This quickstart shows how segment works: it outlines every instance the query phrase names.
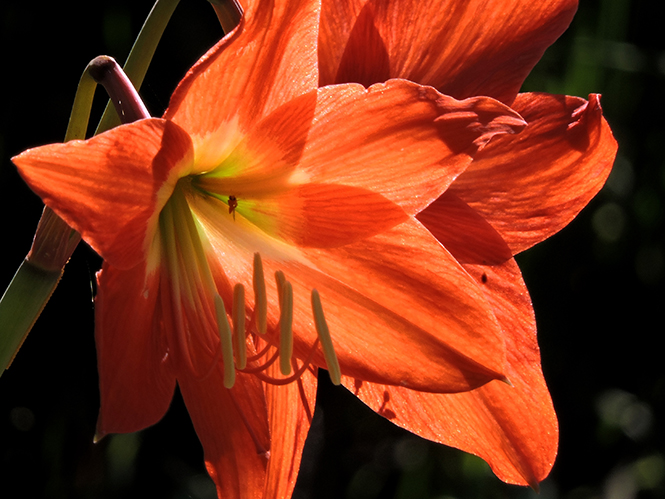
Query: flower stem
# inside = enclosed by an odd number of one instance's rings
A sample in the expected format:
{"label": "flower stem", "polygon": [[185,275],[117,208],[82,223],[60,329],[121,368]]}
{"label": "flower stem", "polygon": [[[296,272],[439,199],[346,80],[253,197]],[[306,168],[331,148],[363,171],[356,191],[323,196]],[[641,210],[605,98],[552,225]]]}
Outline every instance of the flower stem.
{"label": "flower stem", "polygon": [[243,9],[237,0],[209,0],[210,3],[215,11],[219,21],[225,34],[227,34],[239,24],[243,13]]}
{"label": "flower stem", "polygon": [[[180,0],[157,0],[143,26],[131,50],[127,60],[123,68],[126,74],[136,89],[140,89],[161,37],[174,11]],[[119,117],[109,101],[95,133],[100,133],[116,126],[121,123]]]}
{"label": "flower stem", "polygon": [[[66,263],[80,240],[80,235],[49,209],[45,207],[30,251],[0,300],[0,377],[12,361],[57,285]],[[140,88],[161,36],[180,0],[157,0],[136,40],[125,65],[126,72],[136,88]],[[89,65],[81,76],[64,141],[85,138],[93,98],[97,83],[92,77]],[[110,129],[119,123],[117,114],[108,106],[95,133]]]}

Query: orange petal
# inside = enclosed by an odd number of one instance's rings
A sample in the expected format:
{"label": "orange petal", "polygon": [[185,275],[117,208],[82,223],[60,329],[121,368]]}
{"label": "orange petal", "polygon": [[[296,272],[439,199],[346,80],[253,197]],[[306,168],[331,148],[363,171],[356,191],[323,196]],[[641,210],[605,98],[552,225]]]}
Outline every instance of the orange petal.
{"label": "orange petal", "polygon": [[[316,376],[307,369],[301,378],[295,382],[287,385],[279,386],[264,384],[269,418],[271,438],[270,459],[268,465],[268,473],[263,497],[266,499],[291,497],[299,471],[302,453],[313,415],[315,403],[317,380]],[[277,362],[269,368],[267,374],[278,377],[279,366]]]}
{"label": "orange petal", "polygon": [[[348,39],[338,67],[333,81],[337,83],[356,82],[368,87],[375,83],[386,81],[391,78],[390,54],[380,32],[375,24],[374,13],[371,7],[367,6],[361,10],[356,19],[353,28],[348,35]],[[320,82],[324,75],[320,74]],[[322,42],[327,43],[328,39]]]}
{"label": "orange petal", "polygon": [[27,150],[13,159],[24,179],[43,201],[72,227],[110,264],[120,269],[130,269],[144,260],[155,233],[158,214],[171,192],[176,181],[191,167],[192,157],[191,141],[184,131],[172,123],[159,119],[148,119],[121,126],[85,141],[72,141],[62,144],[54,144]]}
{"label": "orange petal", "polygon": [[[267,276],[281,269],[294,288],[294,348],[301,359],[307,356],[316,338],[312,317],[310,294],[312,289],[318,289],[343,372],[363,379],[418,388],[430,391],[455,391],[466,390],[503,376],[504,348],[499,326],[478,285],[430,233],[415,220],[405,222],[384,233],[338,248],[322,249],[295,247],[272,237],[254,227],[243,217],[219,217],[219,206],[194,196],[190,204],[220,263],[226,269],[230,281],[244,283],[246,290],[251,290],[253,252],[260,251]],[[268,279],[268,328],[274,331],[279,319],[275,281]],[[326,366],[323,356],[320,352],[314,360],[317,365]],[[252,295],[248,292],[248,307],[252,306]]]}
{"label": "orange petal", "polygon": [[364,189],[342,185],[309,183],[289,190],[281,194],[262,199],[254,208],[243,212],[250,220],[270,234],[301,247],[315,247],[322,248],[342,246],[374,235],[389,229],[400,223],[405,221],[408,217],[402,209],[379,194]]}
{"label": "orange petal", "polygon": [[[408,221],[382,234],[343,247],[323,250],[302,249],[307,265],[288,262],[267,262],[267,267],[282,268],[294,287],[294,313],[295,349],[304,357],[315,337],[311,321],[309,290],[315,288],[319,291],[342,373],[361,379],[435,392],[451,392],[470,389],[503,376],[504,345],[499,326],[478,285],[418,222]],[[314,360],[321,366],[326,366],[323,357]]]}
{"label": "orange petal", "polygon": [[238,28],[209,51],[197,64],[193,66],[174,92],[164,117],[175,121],[192,135],[196,149],[212,135],[216,141],[232,141],[252,128],[256,122],[284,103],[317,87],[318,76],[315,47],[318,34],[319,4],[312,0],[297,0],[286,2],[273,2],[269,0],[259,0],[250,4]]}
{"label": "orange petal", "polygon": [[602,114],[598,95],[591,94],[588,102],[580,98],[542,94],[519,94],[514,106],[528,122],[527,128],[517,137],[499,137],[477,155],[472,165],[450,186],[450,191],[471,206],[499,232],[515,254],[528,248],[552,235],[568,224],[603,186],[613,164],[617,149],[617,144]]}
{"label": "orange petal", "polygon": [[294,181],[341,184],[364,188],[378,193],[400,206],[409,214],[416,214],[439,196],[468,165],[472,157],[491,137],[520,130],[525,125],[520,116],[499,102],[483,97],[459,101],[440,94],[433,89],[402,80],[392,80],[384,84],[378,84],[365,91],[360,85],[342,85],[319,89],[318,105],[314,122]]}
{"label": "orange petal", "polygon": [[[239,199],[258,198],[288,189],[292,182],[291,177],[303,153],[315,114],[317,99],[317,91],[313,90],[296,98],[281,106],[254,126],[234,147],[222,161],[213,165],[208,169],[198,167],[204,173],[194,178],[194,185],[202,190],[219,195],[234,195]],[[204,149],[213,149],[209,143]]]}
{"label": "orange petal", "polygon": [[[351,0],[342,2],[331,0],[322,1],[318,43],[317,47],[319,63],[319,85],[323,86],[336,83],[346,83],[354,80],[337,82],[336,77],[341,59],[347,45],[350,34],[354,27],[359,14],[366,0]],[[375,44],[380,41],[375,38],[368,41],[368,46],[372,47],[371,53],[376,53]],[[375,80],[370,83],[376,83],[383,80]],[[367,34],[374,35],[375,31]],[[368,29],[373,28],[368,25]]]}
{"label": "orange petal", "polygon": [[226,498],[261,498],[263,493],[270,454],[270,444],[269,423],[262,383],[255,376],[239,374],[232,389],[224,388],[222,371],[219,367],[209,376],[200,380],[189,377],[178,378],[178,383],[195,429],[204,449],[206,466],[217,487],[218,496]]}
{"label": "orange petal", "polygon": [[496,475],[505,482],[536,487],[548,474],[556,457],[558,442],[558,425],[550,397],[542,375],[533,311],[526,290],[514,259],[500,266],[470,266],[466,267],[483,286],[505,333],[508,363],[506,373],[512,385],[494,381],[470,392],[451,394],[430,394],[397,387],[389,387],[368,383],[361,383],[349,378],[344,379],[344,384],[377,412],[396,424],[425,438],[461,449],[479,456],[489,463]]}
{"label": "orange petal", "polygon": [[[510,0],[489,7],[484,0],[402,0],[394,2],[356,0],[349,6],[330,0],[323,0],[319,51],[321,71],[320,84],[352,82],[373,83],[382,80],[366,81],[368,75],[383,78],[403,78],[434,87],[443,93],[461,99],[475,95],[488,95],[509,104],[514,99],[525,78],[548,46],[554,42],[568,26],[577,8],[577,0],[548,0],[539,3]],[[369,46],[374,54],[380,54],[382,44],[389,57],[389,74],[385,75],[385,61],[381,56],[372,61],[364,56],[364,47]]]}
{"label": "orange petal", "polygon": [[417,215],[418,219],[455,258],[461,263],[470,263],[492,265],[505,262],[512,257],[512,252],[499,233],[475,210],[448,190],[424,210]]}
{"label": "orange petal", "polygon": [[175,386],[175,377],[172,371],[167,347],[158,321],[155,321],[158,280],[156,273],[146,278],[144,265],[127,271],[119,270],[105,263],[102,270],[98,275],[98,293],[95,300],[95,334],[100,382],[101,406],[97,427],[97,437],[101,437],[108,433],[137,431],[155,423],[163,416],[169,406]]}

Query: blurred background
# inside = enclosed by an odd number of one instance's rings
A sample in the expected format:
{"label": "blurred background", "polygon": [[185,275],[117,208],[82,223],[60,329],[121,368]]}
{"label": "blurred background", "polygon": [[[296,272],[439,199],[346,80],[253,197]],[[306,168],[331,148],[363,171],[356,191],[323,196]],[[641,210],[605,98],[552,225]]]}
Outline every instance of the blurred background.
{"label": "blurred background", "polygon": [[[551,475],[541,486],[540,498],[584,499],[665,498],[665,449],[663,348],[657,338],[664,334],[665,96],[665,2],[653,0],[580,0],[579,12],[568,31],[547,52],[524,85],[524,90],[587,96],[600,92],[605,115],[621,147],[607,186],[565,230],[518,257],[536,310],[543,367],[561,424],[560,453]],[[0,496],[40,498],[213,498],[216,492],[203,467],[202,451],[178,394],[165,418],[155,426],[135,434],[111,436],[95,446],[92,442],[99,401],[93,331],[92,281],[101,261],[83,243],[76,251],[57,290],[9,370],[0,377]],[[4,0],[0,5],[0,60],[3,84],[0,112],[0,210],[3,228],[0,291],[4,290],[27,252],[43,205],[19,178],[9,158],[29,147],[62,141],[78,80],[88,61],[103,53],[123,61],[152,5],[152,0],[31,2]],[[344,390],[324,381],[320,385],[317,408],[296,491],[296,498],[537,498],[530,489],[502,484],[481,460],[455,450],[418,439],[374,414]],[[161,115],[177,82],[188,68],[223,34],[211,9],[205,0],[183,0],[166,32],[141,92],[152,115]],[[91,121],[96,124],[106,99],[98,98]]]}

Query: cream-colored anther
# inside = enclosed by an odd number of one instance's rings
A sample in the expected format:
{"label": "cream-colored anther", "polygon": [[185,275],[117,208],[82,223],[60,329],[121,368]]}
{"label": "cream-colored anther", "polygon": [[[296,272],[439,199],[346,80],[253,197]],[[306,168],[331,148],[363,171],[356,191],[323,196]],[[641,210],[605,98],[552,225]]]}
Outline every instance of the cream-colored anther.
{"label": "cream-colored anther", "polygon": [[261,334],[265,334],[267,329],[267,298],[265,281],[262,260],[259,253],[254,253],[253,274],[253,285],[255,300],[255,309],[257,330]]}
{"label": "cream-colored anther", "polygon": [[232,388],[235,381],[235,369],[233,357],[233,344],[231,331],[223,300],[217,293],[214,300],[220,343],[224,368],[224,372],[223,383],[226,388]]}
{"label": "cream-colored anther", "polygon": [[275,273],[276,286],[278,294],[278,302],[280,309],[282,308],[283,296],[283,287],[286,280],[284,273],[280,270],[277,270]]}
{"label": "cream-colored anther", "polygon": [[242,284],[238,283],[234,286],[233,305],[232,315],[233,325],[233,329],[235,341],[236,363],[237,368],[241,370],[245,368],[247,363],[245,328],[245,290]]}
{"label": "cream-colored anther", "polygon": [[341,372],[327,324],[323,311],[319,294],[317,290],[313,289],[311,295],[312,308],[317,332],[322,348],[331,381],[336,385],[340,385],[341,381]]}
{"label": "cream-colored anther", "polygon": [[280,370],[282,374],[286,376],[291,374],[291,360],[293,349],[293,334],[292,330],[293,314],[293,290],[290,282],[284,280],[281,293],[281,303],[279,324],[280,328],[280,345],[279,352]]}

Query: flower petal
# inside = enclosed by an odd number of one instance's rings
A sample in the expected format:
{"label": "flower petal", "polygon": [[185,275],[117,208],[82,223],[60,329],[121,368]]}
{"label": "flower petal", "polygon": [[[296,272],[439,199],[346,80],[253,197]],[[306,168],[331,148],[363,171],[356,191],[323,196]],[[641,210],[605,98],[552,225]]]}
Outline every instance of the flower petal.
{"label": "flower petal", "polygon": [[[178,123],[191,134],[197,153],[197,164],[203,162],[211,167],[218,163],[257,122],[279,106],[300,95],[316,88],[318,77],[315,48],[318,34],[319,3],[313,0],[299,0],[284,2],[263,0],[252,3],[238,28],[209,51],[188,73],[176,89],[164,117]],[[199,151],[203,143],[217,143],[214,155],[207,146],[206,157],[200,157]]]}
{"label": "flower petal", "polygon": [[[479,287],[447,251],[417,222],[412,220],[371,238],[339,248],[324,250],[302,250],[316,273],[298,266],[290,272],[288,262],[283,268],[295,286],[300,283],[304,289],[317,288],[320,294],[343,374],[365,380],[397,385],[432,392],[450,392],[472,389],[490,380],[502,378],[505,355],[503,339],[497,322]],[[295,347],[303,349],[314,340],[310,337],[307,341],[301,337]],[[306,304],[301,304],[304,318]]]}
{"label": "flower petal", "polygon": [[175,377],[172,371],[167,346],[161,333],[160,323],[154,320],[157,310],[157,293],[159,278],[157,274],[147,276],[143,266],[125,271],[119,270],[105,263],[98,277],[98,293],[95,300],[95,334],[97,349],[100,384],[101,406],[97,427],[97,438],[109,433],[137,431],[155,423],[164,415],[169,406],[175,386]]}
{"label": "flower petal", "polygon": [[319,89],[318,105],[306,147],[294,181],[341,184],[364,188],[378,193],[400,206],[409,214],[416,214],[439,196],[468,165],[472,156],[494,136],[518,131],[525,125],[521,117],[499,102],[483,97],[459,101],[440,94],[433,89],[402,80],[392,80],[384,84],[378,84],[367,90],[358,85],[342,85]]}
{"label": "flower petal", "polygon": [[417,215],[418,219],[455,258],[461,263],[470,263],[492,265],[504,262],[512,258],[512,252],[499,233],[475,210],[448,190],[424,210]]}
{"label": "flower petal", "polygon": [[[484,0],[402,0],[394,2],[356,0],[348,6],[333,0],[323,0],[322,5],[319,51],[321,72],[320,84],[359,82],[366,84],[383,81],[369,78],[403,78],[434,87],[443,93],[461,99],[475,95],[487,95],[510,104],[514,99],[525,78],[548,46],[554,42],[568,26],[577,8],[577,0],[549,0],[535,3],[523,0],[509,0],[489,6]],[[386,74],[384,57],[369,60],[363,53],[367,45],[375,55],[387,51],[390,71]]]}
{"label": "flower petal", "polygon": [[[352,232],[354,238],[373,234],[372,230],[353,231],[326,244],[322,244],[330,231],[314,235],[315,224],[305,223],[298,232],[299,220],[313,219],[318,215],[313,210],[301,215],[301,209],[287,210],[312,203],[317,196],[328,201],[336,188],[340,200],[347,195],[359,208],[361,201],[357,199],[363,191],[368,204],[374,204],[380,212],[377,222],[391,210],[389,202],[397,204],[411,214],[417,213],[439,196],[468,165],[472,156],[494,136],[520,130],[525,124],[519,115],[495,100],[481,97],[459,101],[440,94],[433,89],[402,80],[392,80],[366,90],[358,85],[338,85],[302,95],[274,111],[245,136],[220,164],[195,178],[192,185],[224,201],[233,195],[238,201],[237,211],[272,233],[277,225],[288,228],[288,240],[314,246],[341,245]],[[352,228],[353,213],[339,211],[339,217],[349,221],[348,230]],[[392,225],[404,215],[393,210]],[[339,210],[344,204],[337,200],[333,205]],[[375,195],[371,191],[388,199],[388,204]],[[322,188],[324,184],[335,184],[339,187]],[[306,187],[311,183],[319,187]]]}
{"label": "flower petal", "polygon": [[455,182],[449,190],[472,207],[499,232],[515,254],[528,248],[552,235],[569,223],[600,189],[604,185],[613,164],[617,149],[617,144],[602,114],[598,95],[591,94],[588,102],[581,98],[543,94],[519,94],[514,106],[530,124],[518,137],[499,137],[477,155],[472,165]]}
{"label": "flower petal", "polygon": [[257,226],[274,236],[300,247],[312,247],[325,248],[342,246],[374,235],[389,229],[406,220],[409,216],[398,206],[379,194],[364,189],[342,185],[309,183],[259,201],[252,207],[238,210]]}
{"label": "flower petal", "polygon": [[[265,499],[291,497],[297,478],[305,441],[310,427],[315,405],[317,382],[317,376],[306,370],[301,378],[295,382],[281,386],[264,384],[269,418],[271,438],[270,457],[264,495]],[[274,376],[278,376],[279,365],[275,362],[269,369],[268,374]]]}
{"label": "flower petal", "polygon": [[541,372],[534,317],[526,289],[514,259],[497,267],[473,266],[466,267],[482,284],[505,333],[508,363],[506,373],[512,385],[494,381],[472,391],[454,394],[429,394],[397,387],[387,387],[345,378],[343,383],[373,409],[396,424],[425,438],[461,449],[479,456],[489,463],[496,475],[505,482],[536,487],[548,474],[556,457],[558,442],[558,425],[550,397]]}
{"label": "flower petal", "polygon": [[184,131],[172,123],[159,119],[147,119],[119,127],[85,141],[72,141],[62,144],[54,144],[27,150],[13,159],[25,181],[42,199],[51,208],[83,237],[109,264],[120,269],[131,269],[145,259],[155,233],[158,214],[170,194],[177,179],[191,169],[192,155],[191,141]]}
{"label": "flower petal", "polygon": [[[420,223],[411,219],[381,234],[338,248],[324,249],[298,248],[269,236],[240,217],[235,222],[219,215],[219,208],[209,201],[193,198],[191,205],[217,257],[227,270],[230,281],[242,283],[251,290],[253,252],[261,252],[266,276],[282,269],[294,290],[294,350],[301,359],[307,356],[316,338],[310,299],[311,289],[318,289],[343,372],[363,379],[433,391],[455,391],[466,390],[503,376],[504,348],[499,326],[478,285]],[[268,323],[274,331],[280,316],[275,283],[268,278]],[[326,366],[320,351],[313,360],[317,366]],[[252,307],[253,297],[248,293],[248,307]],[[276,330],[271,337],[277,345]]]}
{"label": "flower petal", "polygon": [[218,497],[258,499],[262,498],[270,452],[270,440],[268,420],[262,384],[255,376],[240,374],[236,376],[236,383],[232,389],[224,388],[222,370],[220,366],[207,377],[198,380],[190,376],[179,377],[178,383],[195,429],[204,449],[206,466],[217,487]]}

